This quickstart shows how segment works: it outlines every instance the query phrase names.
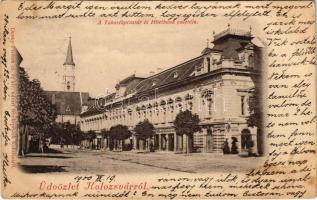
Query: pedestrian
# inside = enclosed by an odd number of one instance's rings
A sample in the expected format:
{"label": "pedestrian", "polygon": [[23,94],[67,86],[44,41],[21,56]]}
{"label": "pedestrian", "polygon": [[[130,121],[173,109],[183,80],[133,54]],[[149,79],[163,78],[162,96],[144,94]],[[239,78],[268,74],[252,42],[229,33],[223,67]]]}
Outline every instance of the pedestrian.
{"label": "pedestrian", "polygon": [[236,137],[232,137],[231,150],[231,154],[238,154],[238,150],[237,145],[237,143],[236,145],[237,141]]}
{"label": "pedestrian", "polygon": [[152,142],[150,144],[150,152],[154,152],[154,150]]}
{"label": "pedestrian", "polygon": [[230,153],[230,149],[228,141],[228,139],[226,139],[223,146],[223,154],[229,154]]}
{"label": "pedestrian", "polygon": [[43,154],[44,152],[44,147],[43,140],[40,139],[39,144],[39,148],[41,153]]}
{"label": "pedestrian", "polygon": [[247,141],[248,152],[248,156],[250,157],[255,156],[254,150],[253,147],[254,149],[254,144],[253,140],[248,140],[250,141]]}

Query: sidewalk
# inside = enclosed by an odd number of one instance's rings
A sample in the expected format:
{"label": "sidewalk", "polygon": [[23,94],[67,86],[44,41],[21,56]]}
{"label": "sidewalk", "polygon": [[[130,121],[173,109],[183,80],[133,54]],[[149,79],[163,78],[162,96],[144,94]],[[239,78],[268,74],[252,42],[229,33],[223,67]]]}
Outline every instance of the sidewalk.
{"label": "sidewalk", "polygon": [[124,161],[160,167],[181,171],[193,173],[200,172],[198,173],[212,172],[216,171],[221,172],[225,171],[240,172],[247,172],[251,168],[257,167],[260,163],[263,158],[257,157],[240,157],[237,155],[225,155],[217,153],[201,153],[183,154],[179,154],[164,152],[137,153],[133,152],[113,152],[107,151],[101,156],[104,157]]}
{"label": "sidewalk", "polygon": [[86,149],[82,150],[77,148],[63,148],[65,149],[56,148],[57,153],[35,153],[27,154],[26,157],[20,159],[20,163],[28,172],[28,170],[32,173],[64,172],[81,173],[93,172],[120,173],[151,173],[168,172],[203,173],[226,172],[246,172],[258,166],[264,158],[256,157],[240,157],[237,155],[225,155],[217,153],[205,153],[179,154],[171,152],[151,152],[139,153],[131,151],[114,152],[110,151],[92,150]]}

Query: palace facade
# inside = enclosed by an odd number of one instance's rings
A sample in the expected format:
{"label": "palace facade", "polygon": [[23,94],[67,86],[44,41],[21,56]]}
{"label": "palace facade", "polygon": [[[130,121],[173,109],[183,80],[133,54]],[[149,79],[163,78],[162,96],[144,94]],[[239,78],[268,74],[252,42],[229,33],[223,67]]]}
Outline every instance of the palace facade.
{"label": "palace facade", "polygon": [[[161,151],[182,151],[186,141],[185,137],[176,134],[173,126],[173,122],[176,116],[180,111],[188,110],[199,115],[202,131],[194,134],[193,143],[195,152],[222,152],[224,141],[228,141],[229,145],[235,139],[239,152],[246,150],[248,141],[252,140],[257,151],[257,127],[248,127],[247,120],[250,113],[248,100],[256,88],[258,83],[262,57],[260,47],[253,43],[254,36],[248,31],[232,29],[228,26],[228,29],[213,36],[213,47],[206,46],[199,56],[146,78],[133,75],[119,82],[116,86],[116,92],[106,96],[88,107],[86,111],[81,113],[81,119],[80,126],[82,131],[87,132],[91,131],[100,132],[104,130],[109,130],[112,126],[120,124],[128,126],[132,133],[136,124],[147,119],[154,125],[156,134],[152,140],[155,149]],[[134,134],[130,140],[134,149],[139,149],[142,145]],[[106,138],[99,137],[100,141],[106,148],[109,143]]]}

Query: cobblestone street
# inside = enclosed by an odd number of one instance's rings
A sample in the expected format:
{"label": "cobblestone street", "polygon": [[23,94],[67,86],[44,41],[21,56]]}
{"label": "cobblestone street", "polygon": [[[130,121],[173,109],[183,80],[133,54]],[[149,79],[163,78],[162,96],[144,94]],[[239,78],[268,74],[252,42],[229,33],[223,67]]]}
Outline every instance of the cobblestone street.
{"label": "cobblestone street", "polygon": [[246,172],[250,169],[258,166],[263,158],[255,157],[240,157],[237,155],[227,155],[208,153],[199,153],[187,155],[163,152],[146,153],[128,152],[119,152],[83,150],[79,150],[75,148],[63,149],[65,150],[56,149],[61,152],[53,153],[35,153],[29,154],[25,157],[20,159],[19,163],[26,172],[33,173],[92,173],[96,172],[109,173],[157,173],[164,172],[173,173],[177,172],[194,173],[225,172]]}

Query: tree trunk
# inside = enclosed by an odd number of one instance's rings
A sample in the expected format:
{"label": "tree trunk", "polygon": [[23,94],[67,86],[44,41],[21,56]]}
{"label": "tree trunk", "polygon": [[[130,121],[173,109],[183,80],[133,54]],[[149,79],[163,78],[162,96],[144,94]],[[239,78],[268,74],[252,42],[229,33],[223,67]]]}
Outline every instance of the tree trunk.
{"label": "tree trunk", "polygon": [[20,155],[22,155],[22,138],[23,132],[25,128],[25,126],[24,124],[22,130],[17,133],[19,133],[18,136],[17,140],[18,140],[17,154]]}
{"label": "tree trunk", "polygon": [[144,149],[144,140],[143,139],[139,139],[139,150],[143,151]]}
{"label": "tree trunk", "polygon": [[187,153],[188,152],[188,148],[187,150],[188,146],[187,143],[188,145],[188,139],[186,134],[183,134],[182,137],[182,145],[183,153]]}
{"label": "tree trunk", "polygon": [[190,136],[186,135],[186,154],[189,154],[189,137]]}
{"label": "tree trunk", "polygon": [[183,142],[184,144],[183,139],[183,135],[181,135],[180,139],[181,141],[180,142],[181,146],[180,144],[181,151],[179,152],[183,152],[184,151],[184,147]]}
{"label": "tree trunk", "polygon": [[16,153],[18,157],[20,153],[20,133],[21,135],[20,128],[21,128],[19,125],[17,132],[17,142],[18,140],[17,147],[16,145],[17,150]]}
{"label": "tree trunk", "polygon": [[19,152],[18,150],[20,156],[24,157],[25,154],[24,149],[24,144],[23,146],[24,141],[23,143],[24,136],[26,132],[27,125],[23,125],[23,129],[21,135],[20,133],[19,144]]}
{"label": "tree trunk", "polygon": [[186,140],[187,148],[186,150],[187,154],[192,153],[192,139],[190,135],[186,135],[186,138],[187,142]]}
{"label": "tree trunk", "polygon": [[144,147],[145,151],[148,151],[148,138],[146,138],[145,140],[144,138],[144,142],[145,148]]}

